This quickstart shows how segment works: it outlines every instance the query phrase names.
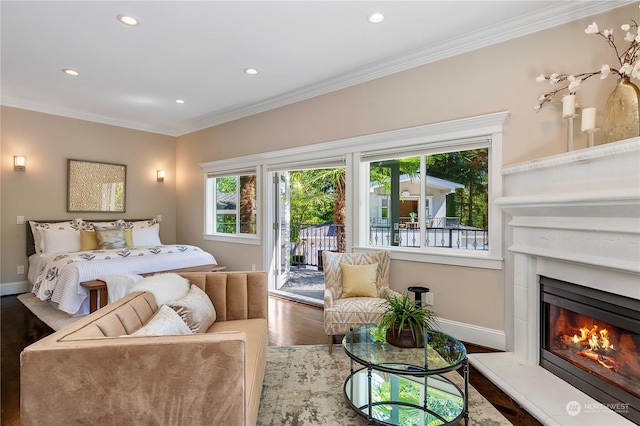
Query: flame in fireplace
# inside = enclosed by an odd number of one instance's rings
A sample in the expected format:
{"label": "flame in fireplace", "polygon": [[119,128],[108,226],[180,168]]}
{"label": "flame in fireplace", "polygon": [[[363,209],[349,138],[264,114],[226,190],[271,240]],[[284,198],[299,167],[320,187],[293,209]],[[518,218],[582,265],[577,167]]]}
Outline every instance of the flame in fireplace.
{"label": "flame in fireplace", "polygon": [[595,325],[591,328],[585,327],[580,327],[580,336],[574,334],[570,340],[574,348],[578,354],[599,363],[599,364],[608,369],[616,369],[615,361],[610,355],[615,349],[609,338],[608,329],[603,329],[599,330],[599,326]]}
{"label": "flame in fireplace", "polygon": [[589,344],[591,351],[597,351],[598,349],[602,349],[607,352],[615,349],[614,348],[609,339],[607,329],[598,330],[598,326],[594,324],[593,328],[582,327],[580,328],[581,336],[574,334],[571,340],[573,344],[578,344],[582,342],[586,342]]}

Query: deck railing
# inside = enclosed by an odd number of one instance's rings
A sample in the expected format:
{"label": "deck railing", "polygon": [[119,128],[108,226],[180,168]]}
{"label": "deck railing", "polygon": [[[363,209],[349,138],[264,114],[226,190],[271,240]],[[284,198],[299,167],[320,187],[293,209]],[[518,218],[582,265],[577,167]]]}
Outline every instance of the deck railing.
{"label": "deck railing", "polygon": [[[425,230],[425,240],[423,246],[428,247],[441,247],[458,249],[477,250],[488,250],[488,231],[476,228],[454,227],[427,227]],[[420,247],[420,230],[417,226],[410,226],[400,227],[398,231],[398,240],[397,245],[401,247]],[[370,226],[369,231],[369,244],[375,246],[391,246],[391,228],[387,226]]]}
{"label": "deck railing", "polygon": [[[315,266],[321,268],[322,264],[321,256],[323,250],[336,251],[340,250],[339,238],[344,234],[344,225],[335,225],[331,223],[323,224],[297,224],[291,223],[292,235],[298,235],[298,242],[291,242],[291,265],[304,265]],[[294,227],[297,227],[298,231],[294,233]]]}
{"label": "deck railing", "polygon": [[[321,255],[323,250],[339,251],[339,237],[344,231],[344,225],[324,224],[297,224],[291,223],[292,235],[298,235],[298,241],[290,243],[290,261],[293,266],[307,265],[311,266],[322,267]],[[454,226],[429,227],[425,228],[425,240],[422,246],[474,250],[488,250],[488,231],[481,229],[452,225]],[[420,231],[418,222],[405,222],[398,230],[398,247],[420,247]],[[391,227],[387,225],[369,225],[369,244],[373,246],[391,247]],[[455,218],[439,218],[438,223],[447,224],[456,223]]]}

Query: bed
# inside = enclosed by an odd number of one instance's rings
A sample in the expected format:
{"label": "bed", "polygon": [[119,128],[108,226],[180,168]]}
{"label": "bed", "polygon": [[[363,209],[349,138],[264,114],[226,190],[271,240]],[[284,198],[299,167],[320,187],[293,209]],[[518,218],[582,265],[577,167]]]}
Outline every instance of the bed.
{"label": "bed", "polygon": [[49,301],[58,309],[72,315],[84,315],[107,303],[107,287],[95,281],[103,277],[122,275],[147,275],[160,272],[191,270],[219,270],[215,258],[209,253],[196,246],[180,244],[170,245],[162,244],[159,237],[159,223],[154,219],[74,220],[33,220],[27,222],[27,255],[29,259],[28,279],[32,287],[32,291],[40,300]]}

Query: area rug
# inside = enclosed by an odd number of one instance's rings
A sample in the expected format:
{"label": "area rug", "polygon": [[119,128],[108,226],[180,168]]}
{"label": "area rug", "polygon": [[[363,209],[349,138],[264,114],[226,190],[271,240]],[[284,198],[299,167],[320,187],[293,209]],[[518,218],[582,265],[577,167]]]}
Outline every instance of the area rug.
{"label": "area rug", "polygon": [[64,327],[83,317],[81,316],[72,316],[53,307],[49,302],[40,300],[32,293],[25,293],[19,295],[17,298],[37,317],[55,331],[59,330]]}
{"label": "area rug", "polygon": [[[334,353],[330,356],[326,345],[269,347],[266,370],[258,419],[258,426],[366,426],[367,421],[350,408],[345,399],[343,392],[343,383],[349,372],[350,364],[349,359],[340,346],[334,346]],[[507,419],[473,388],[469,385],[469,425],[486,426],[512,425]],[[463,378],[458,374],[454,372],[446,374],[457,386],[463,387]]]}
{"label": "area rug", "polygon": [[[334,353],[330,356],[326,345],[291,346],[269,347],[258,420],[258,426],[366,426],[367,421],[350,408],[344,397],[342,387],[350,367],[349,359],[339,345],[334,345]],[[469,426],[488,426],[511,425],[509,421],[482,396],[473,387],[469,386]],[[56,331],[76,321],[82,317],[73,317],[36,298],[34,294],[26,293],[18,296],[19,300],[40,319]],[[446,374],[457,386],[463,387],[463,378],[455,372]]]}

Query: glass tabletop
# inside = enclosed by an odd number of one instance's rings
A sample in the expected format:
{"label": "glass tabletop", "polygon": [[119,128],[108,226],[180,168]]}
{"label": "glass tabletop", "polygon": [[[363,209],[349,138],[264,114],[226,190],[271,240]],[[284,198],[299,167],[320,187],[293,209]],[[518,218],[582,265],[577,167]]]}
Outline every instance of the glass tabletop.
{"label": "glass tabletop", "polygon": [[346,353],[357,362],[363,365],[372,367],[378,370],[394,373],[407,374],[416,376],[450,371],[458,368],[466,358],[467,354],[465,345],[453,337],[438,331],[425,331],[426,346],[418,348],[400,348],[387,343],[384,334],[379,329],[377,325],[366,325],[351,331],[345,335],[342,343]]}

